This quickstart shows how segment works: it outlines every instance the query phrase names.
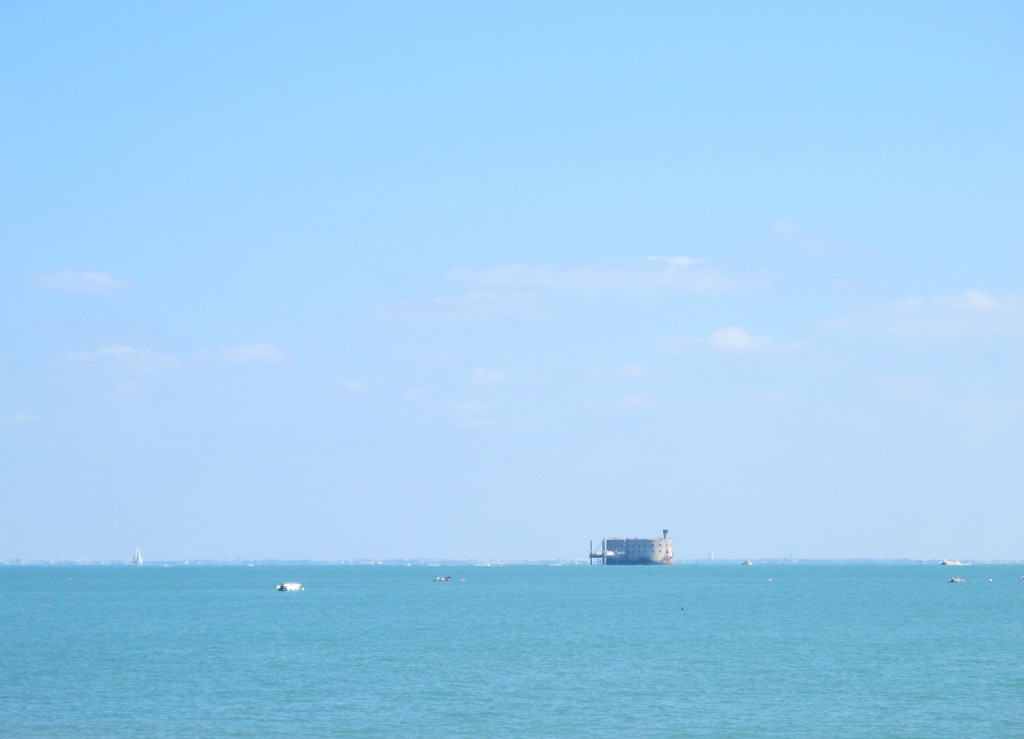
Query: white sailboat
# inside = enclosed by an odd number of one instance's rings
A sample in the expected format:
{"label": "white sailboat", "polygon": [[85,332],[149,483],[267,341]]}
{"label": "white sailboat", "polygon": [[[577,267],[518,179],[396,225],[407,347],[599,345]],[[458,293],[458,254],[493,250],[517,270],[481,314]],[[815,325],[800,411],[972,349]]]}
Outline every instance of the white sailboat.
{"label": "white sailboat", "polygon": [[136,547],[133,557],[131,561],[131,565],[143,565],[144,563],[140,550]]}

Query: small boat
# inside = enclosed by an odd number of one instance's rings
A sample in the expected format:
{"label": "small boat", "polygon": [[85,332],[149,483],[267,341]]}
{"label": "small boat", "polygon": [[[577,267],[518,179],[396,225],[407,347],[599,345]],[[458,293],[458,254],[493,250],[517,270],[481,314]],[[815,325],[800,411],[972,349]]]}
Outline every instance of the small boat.
{"label": "small boat", "polygon": [[286,582],[276,586],[276,591],[286,591],[291,592],[304,590],[303,586],[297,582]]}
{"label": "small boat", "polygon": [[452,578],[449,576],[436,576],[433,581],[436,582],[447,582],[451,581]]}
{"label": "small boat", "polygon": [[949,560],[945,559],[940,562],[940,565],[949,566],[964,566],[964,563],[958,560]]}
{"label": "small boat", "polygon": [[130,563],[132,565],[140,566],[144,564],[143,558],[139,549],[137,547],[134,552],[133,557]]}
{"label": "small boat", "polygon": [[748,566],[752,566],[753,564],[752,560],[748,559],[742,562],[742,565]]}
{"label": "small boat", "polygon": [[964,583],[968,582],[965,579],[957,577],[953,577],[948,580],[949,583]]}

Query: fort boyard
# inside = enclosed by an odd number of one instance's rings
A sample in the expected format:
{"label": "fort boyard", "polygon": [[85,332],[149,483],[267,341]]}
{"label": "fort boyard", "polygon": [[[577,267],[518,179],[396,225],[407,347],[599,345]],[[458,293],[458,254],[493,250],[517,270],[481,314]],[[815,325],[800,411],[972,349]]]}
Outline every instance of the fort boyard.
{"label": "fort boyard", "polygon": [[673,565],[673,543],[666,528],[661,538],[617,538],[603,539],[600,549],[595,550],[591,543],[590,564],[597,560],[606,565]]}

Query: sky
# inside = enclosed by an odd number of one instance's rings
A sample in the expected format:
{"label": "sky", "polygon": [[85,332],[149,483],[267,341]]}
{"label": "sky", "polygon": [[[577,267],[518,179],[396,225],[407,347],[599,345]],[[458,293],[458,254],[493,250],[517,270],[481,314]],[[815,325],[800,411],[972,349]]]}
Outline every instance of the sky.
{"label": "sky", "polygon": [[227,2],[10,2],[0,8],[0,550],[0,559],[127,560],[138,546],[147,559],[584,559],[592,539],[673,535],[677,561],[719,557],[1024,559],[1024,4],[1009,2],[453,2],[289,3]]}

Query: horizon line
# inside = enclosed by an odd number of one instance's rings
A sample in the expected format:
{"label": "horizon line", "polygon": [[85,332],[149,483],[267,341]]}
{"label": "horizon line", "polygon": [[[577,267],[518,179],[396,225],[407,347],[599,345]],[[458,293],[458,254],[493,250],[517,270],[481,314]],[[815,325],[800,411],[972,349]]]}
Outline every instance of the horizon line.
{"label": "horizon line", "polygon": [[[587,559],[577,558],[568,559],[562,558],[517,559],[435,558],[425,557],[393,558],[318,559],[296,558],[209,558],[153,559],[143,564],[134,564],[128,559],[119,560],[87,559],[38,559],[12,558],[0,561],[0,566],[124,566],[141,567],[158,565],[163,566],[229,566],[282,565],[295,564],[332,566],[423,566],[446,565],[522,566],[541,565],[591,566]],[[716,566],[769,564],[776,565],[803,564],[854,564],[861,563],[941,565],[949,560],[937,558],[887,557],[818,557],[802,558],[780,557],[762,557],[758,558],[688,558],[676,561],[669,565],[635,565],[641,567],[712,565]],[[1024,564],[1024,558],[997,558],[956,560],[961,566],[989,564]]]}

